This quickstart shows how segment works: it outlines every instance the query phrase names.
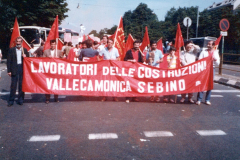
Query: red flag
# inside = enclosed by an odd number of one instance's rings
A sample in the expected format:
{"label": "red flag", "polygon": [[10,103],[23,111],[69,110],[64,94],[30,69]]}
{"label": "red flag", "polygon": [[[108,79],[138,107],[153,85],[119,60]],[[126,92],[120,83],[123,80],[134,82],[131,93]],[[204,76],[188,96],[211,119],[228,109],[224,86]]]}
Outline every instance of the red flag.
{"label": "red flag", "polygon": [[16,38],[20,36],[19,26],[17,20],[17,18],[15,18],[14,26],[12,32],[10,43],[9,47],[11,48],[15,46],[17,44],[15,42]]}
{"label": "red flag", "polygon": [[108,37],[110,39],[114,39],[116,34],[116,30],[115,33]]}
{"label": "red flag", "polygon": [[168,69],[168,65],[167,56],[170,54],[164,54],[163,60],[164,61],[160,63],[160,68],[164,69]]}
{"label": "red flag", "polygon": [[119,54],[120,56],[120,60],[123,60],[124,58],[125,52],[124,54],[125,50],[125,39],[123,25],[123,20],[121,16],[120,20],[119,25],[115,33],[114,45],[113,46],[118,49]]}
{"label": "red flag", "polygon": [[222,35],[218,36],[220,37],[215,41],[215,46],[218,46],[222,37]]}
{"label": "red flag", "polygon": [[76,48],[73,47],[69,52],[67,59],[73,61],[74,61],[75,55],[76,57],[74,50]]}
{"label": "red flag", "polygon": [[175,54],[177,58],[177,67],[180,67],[180,49],[183,45],[184,47],[184,43],[181,30],[180,25],[178,22],[176,37],[175,42],[176,53]]}
{"label": "red flag", "polygon": [[87,34],[88,39],[92,40],[93,43],[95,41],[88,35]]}
{"label": "red flag", "polygon": [[31,47],[23,37],[21,38],[23,39],[22,46],[27,49],[28,52],[31,48]]}
{"label": "red flag", "polygon": [[28,50],[28,52],[31,48],[30,46],[24,38],[20,36],[19,26],[17,20],[17,18],[15,18],[14,26],[13,29],[11,38],[10,43],[10,48],[14,47],[15,45],[16,47],[16,42],[15,42],[17,37],[21,37],[23,39],[22,46]]}
{"label": "red flag", "polygon": [[[50,40],[57,40],[59,38],[58,25],[58,15],[57,15],[53,24],[50,31],[45,44],[44,46],[44,50],[49,49],[50,49]],[[56,43],[58,43],[57,41]]]}
{"label": "red flag", "polygon": [[129,34],[125,47],[125,53],[132,48],[133,48],[133,44],[134,40],[131,34]]}
{"label": "red flag", "polygon": [[163,54],[163,49],[162,38],[158,40],[157,45],[157,49],[161,50]]}
{"label": "red flag", "polygon": [[57,46],[58,50],[62,50],[62,48],[64,45],[64,44],[60,38],[58,38],[58,41]]}
{"label": "red flag", "polygon": [[145,32],[144,37],[142,43],[140,47],[140,50],[143,52],[146,46],[150,44],[149,36],[148,33],[148,29],[146,25],[145,30]]}
{"label": "red flag", "polygon": [[184,41],[182,36],[181,27],[180,29],[180,25],[178,22],[176,37],[175,43],[175,47],[178,51],[180,47],[184,46]]}
{"label": "red flag", "polygon": [[82,42],[86,40],[85,33],[83,36]]}
{"label": "red flag", "polygon": [[217,49],[222,37],[222,35],[220,35],[215,42],[214,50],[218,50]]}

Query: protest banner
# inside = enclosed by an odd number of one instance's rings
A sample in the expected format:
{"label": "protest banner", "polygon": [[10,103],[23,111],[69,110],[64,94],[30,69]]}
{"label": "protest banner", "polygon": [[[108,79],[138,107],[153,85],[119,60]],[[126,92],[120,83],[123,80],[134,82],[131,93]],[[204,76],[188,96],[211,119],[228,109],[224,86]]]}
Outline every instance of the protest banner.
{"label": "protest banner", "polygon": [[213,89],[213,70],[212,57],[209,57],[202,59],[184,67],[173,69],[163,69],[150,66],[139,63],[135,63],[122,61],[116,61],[108,60],[93,62],[75,62],[64,59],[44,58],[24,58],[24,66],[23,91],[25,92],[70,95],[101,96],[126,97],[151,96],[156,95],[171,95],[204,91]]}

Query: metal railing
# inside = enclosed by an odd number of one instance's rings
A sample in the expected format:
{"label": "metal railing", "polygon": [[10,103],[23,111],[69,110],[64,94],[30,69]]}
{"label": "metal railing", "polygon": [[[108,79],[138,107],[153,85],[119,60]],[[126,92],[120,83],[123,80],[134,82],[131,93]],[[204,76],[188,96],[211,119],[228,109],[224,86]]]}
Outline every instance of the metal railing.
{"label": "metal railing", "polygon": [[218,68],[219,68],[219,75],[222,75],[222,70],[224,70],[222,69],[236,72],[240,72],[239,70],[234,70],[226,68],[223,68],[223,62],[232,63],[236,64],[240,64],[240,62],[226,61],[225,62],[223,56],[226,55],[236,56],[239,57],[240,55],[240,54],[225,53],[222,53],[220,59],[220,63],[219,67],[215,67]]}

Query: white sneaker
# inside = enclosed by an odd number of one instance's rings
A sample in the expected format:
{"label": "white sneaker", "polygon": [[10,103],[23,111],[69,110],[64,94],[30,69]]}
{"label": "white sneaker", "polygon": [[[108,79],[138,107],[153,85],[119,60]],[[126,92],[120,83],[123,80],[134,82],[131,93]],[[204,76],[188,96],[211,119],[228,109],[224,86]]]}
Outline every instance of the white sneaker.
{"label": "white sneaker", "polygon": [[209,101],[204,102],[208,105],[211,105],[211,102]]}
{"label": "white sneaker", "polygon": [[131,101],[127,100],[126,99],[126,103],[129,103]]}
{"label": "white sneaker", "polygon": [[197,100],[196,105],[200,105],[201,103],[202,102],[198,101]]}

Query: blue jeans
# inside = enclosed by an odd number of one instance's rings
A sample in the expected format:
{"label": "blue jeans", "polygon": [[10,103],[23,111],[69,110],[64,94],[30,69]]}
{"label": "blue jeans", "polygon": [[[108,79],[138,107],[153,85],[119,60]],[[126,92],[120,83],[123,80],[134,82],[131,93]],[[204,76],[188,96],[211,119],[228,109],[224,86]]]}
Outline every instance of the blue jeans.
{"label": "blue jeans", "polygon": [[[211,90],[208,90],[206,93],[205,101],[210,101],[211,95]],[[198,92],[197,98],[198,99],[196,100],[201,102],[202,101],[204,92]],[[215,69],[215,68],[213,68],[213,79],[214,81]]]}

